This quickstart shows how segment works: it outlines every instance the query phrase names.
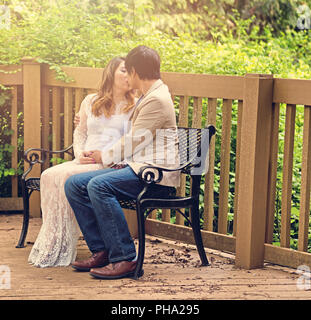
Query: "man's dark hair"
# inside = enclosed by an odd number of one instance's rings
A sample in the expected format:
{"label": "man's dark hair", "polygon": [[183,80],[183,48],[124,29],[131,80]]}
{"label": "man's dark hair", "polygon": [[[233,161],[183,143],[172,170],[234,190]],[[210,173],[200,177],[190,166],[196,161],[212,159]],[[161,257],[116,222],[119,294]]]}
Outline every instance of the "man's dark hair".
{"label": "man's dark hair", "polygon": [[136,47],[130,51],[126,57],[125,62],[125,67],[128,73],[131,73],[133,68],[142,80],[147,80],[160,79],[160,58],[158,52],[153,49],[146,46],[141,45],[141,46]]}

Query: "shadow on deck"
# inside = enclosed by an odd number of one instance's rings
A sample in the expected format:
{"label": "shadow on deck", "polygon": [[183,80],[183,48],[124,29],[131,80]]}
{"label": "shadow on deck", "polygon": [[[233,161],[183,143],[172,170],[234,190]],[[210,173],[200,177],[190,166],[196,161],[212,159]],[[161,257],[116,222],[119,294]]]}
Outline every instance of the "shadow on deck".
{"label": "shadow on deck", "polygon": [[[243,270],[234,267],[234,256],[210,249],[206,249],[211,266],[201,268],[198,254],[193,246],[149,236],[146,243],[146,255],[144,267],[145,275],[137,281],[130,279],[110,280],[110,281],[94,279],[87,273],[76,272],[70,267],[44,268],[37,268],[27,264],[27,258],[41,226],[41,218],[31,218],[27,247],[20,249],[15,248],[20,232],[22,220],[22,215],[0,215],[0,265],[8,266],[11,274],[10,289],[0,289],[0,300],[75,300],[79,299],[88,300],[118,300],[191,299],[219,299],[237,299],[241,300],[252,299],[311,299],[311,291],[302,290],[297,287],[298,274],[292,269],[266,264],[263,269]],[[90,254],[84,240],[80,239],[78,245],[78,259],[88,257]]]}

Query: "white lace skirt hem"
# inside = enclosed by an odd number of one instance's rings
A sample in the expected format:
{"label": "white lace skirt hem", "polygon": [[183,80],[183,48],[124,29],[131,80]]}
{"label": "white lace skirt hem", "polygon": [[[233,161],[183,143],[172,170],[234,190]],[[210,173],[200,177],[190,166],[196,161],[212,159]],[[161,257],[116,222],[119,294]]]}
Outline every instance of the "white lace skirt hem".
{"label": "white lace skirt hem", "polygon": [[40,185],[41,208],[42,212],[42,226],[28,258],[29,263],[37,267],[46,267],[67,266],[75,261],[77,253],[77,242],[80,235],[80,230],[73,212],[65,196],[64,187],[65,182],[69,176],[83,172],[98,170],[104,168],[99,164],[91,164],[87,165],[79,164],[74,161],[69,161],[62,164],[51,167],[44,171],[41,176]]}

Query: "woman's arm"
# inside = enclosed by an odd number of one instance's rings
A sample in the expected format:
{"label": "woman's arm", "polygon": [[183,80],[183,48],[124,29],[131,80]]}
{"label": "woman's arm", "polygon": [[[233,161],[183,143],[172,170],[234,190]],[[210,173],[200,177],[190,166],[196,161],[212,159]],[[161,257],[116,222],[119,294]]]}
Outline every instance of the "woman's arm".
{"label": "woman's arm", "polygon": [[76,159],[82,164],[95,163],[94,159],[89,157],[89,152],[84,151],[85,144],[87,139],[87,109],[89,102],[89,97],[87,96],[82,102],[80,107],[79,116],[79,122],[76,127],[74,131],[73,138],[73,146],[75,158]]}

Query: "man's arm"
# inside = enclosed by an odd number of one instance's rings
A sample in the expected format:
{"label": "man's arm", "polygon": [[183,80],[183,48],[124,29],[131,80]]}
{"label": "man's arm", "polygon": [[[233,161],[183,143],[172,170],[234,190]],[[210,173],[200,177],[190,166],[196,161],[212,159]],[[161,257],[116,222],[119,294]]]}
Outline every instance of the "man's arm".
{"label": "man's arm", "polygon": [[101,160],[104,166],[108,167],[114,164],[118,163],[124,159],[132,157],[134,152],[138,152],[147,145],[151,144],[154,139],[156,133],[156,129],[160,129],[165,121],[166,121],[163,110],[164,110],[163,106],[162,101],[158,100],[154,98],[148,101],[146,105],[142,107],[135,121],[132,126],[131,130],[117,141],[110,150],[101,153]]}

